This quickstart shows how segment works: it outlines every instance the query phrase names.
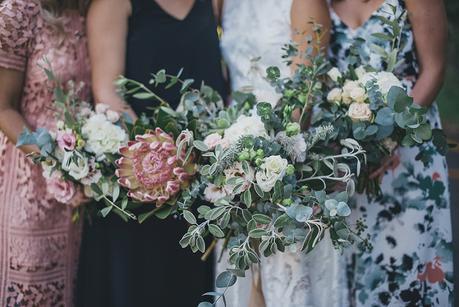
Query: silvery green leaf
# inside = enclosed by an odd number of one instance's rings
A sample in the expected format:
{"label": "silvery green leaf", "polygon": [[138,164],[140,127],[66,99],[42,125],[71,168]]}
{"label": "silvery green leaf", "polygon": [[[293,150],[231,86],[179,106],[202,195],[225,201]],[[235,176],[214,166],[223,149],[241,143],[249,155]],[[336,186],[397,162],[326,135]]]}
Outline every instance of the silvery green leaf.
{"label": "silvery green leaf", "polygon": [[262,189],[258,186],[260,185],[254,184],[254,188],[256,193],[257,193],[260,198],[263,198],[264,197],[264,193]]}
{"label": "silvery green leaf", "polygon": [[208,146],[202,141],[198,140],[195,140],[193,143],[194,147],[195,147],[200,151],[205,152],[209,150]]}
{"label": "silvery green leaf", "polygon": [[123,210],[127,208],[128,202],[128,198],[124,198],[121,203],[121,207]]}
{"label": "silvery green leaf", "polygon": [[182,86],[180,92],[182,93],[188,90],[190,86],[194,83],[194,80],[192,79],[187,79],[183,81]]}
{"label": "silvery green leaf", "polygon": [[280,228],[286,225],[290,219],[290,218],[287,214],[283,214],[276,218],[276,219],[274,223],[274,227],[279,228]]}
{"label": "silvery green leaf", "polygon": [[259,224],[264,224],[266,225],[270,223],[271,222],[271,218],[269,216],[262,214],[255,214],[251,217]]}
{"label": "silvery green leaf", "polygon": [[228,271],[224,271],[217,276],[215,284],[217,288],[225,288],[233,286],[236,282],[237,280],[237,276],[232,273]]}
{"label": "silvery green leaf", "polygon": [[140,92],[142,93],[137,93],[132,96],[137,99],[144,100],[151,99],[155,97],[153,94],[146,92]]}
{"label": "silvery green leaf", "polygon": [[431,126],[427,123],[422,125],[421,125],[416,129],[415,130],[416,135],[421,139],[425,141],[427,141],[431,139],[432,137],[432,130]]}
{"label": "silvery green leaf", "polygon": [[200,172],[203,176],[207,176],[209,173],[210,167],[209,165],[205,165],[201,167]]}
{"label": "silvery green leaf", "polygon": [[207,212],[211,210],[212,209],[208,206],[204,205],[200,206],[197,209],[198,213],[202,214],[200,215],[205,215]]}
{"label": "silvery green leaf", "polygon": [[393,125],[394,121],[394,114],[391,108],[387,107],[385,107],[378,111],[374,122],[382,126],[388,126]]}
{"label": "silvery green leaf", "polygon": [[101,215],[104,217],[105,217],[110,213],[113,208],[113,206],[108,206],[100,210]]}
{"label": "silvery green leaf", "polygon": [[179,243],[182,248],[186,248],[190,243],[191,236],[188,232],[187,234],[185,234],[179,242]]}
{"label": "silvery green leaf", "polygon": [[204,215],[207,220],[215,220],[219,218],[225,211],[226,210],[225,207],[217,207],[212,209]]}
{"label": "silvery green leaf", "polygon": [[252,218],[252,215],[248,209],[243,209],[242,212],[243,219],[244,219],[247,224]]}
{"label": "silvery green leaf", "polygon": [[231,216],[230,211],[226,211],[228,212],[225,212],[219,222],[221,228],[225,229],[228,225],[230,221]]}
{"label": "silvery green leaf", "polygon": [[413,103],[413,98],[409,97],[405,90],[399,87],[395,86],[394,86],[392,87],[391,87],[387,95],[387,100],[388,104],[396,113],[400,113],[404,111],[407,107]]}
{"label": "silvery green leaf", "polygon": [[248,207],[250,207],[252,203],[252,198],[251,193],[249,188],[248,190],[246,190],[243,194],[243,200],[244,204]]}
{"label": "silvery green leaf", "polygon": [[196,224],[196,222],[197,222],[195,217],[194,214],[187,210],[184,210],[183,212],[183,216],[188,223],[192,224]]}
{"label": "silvery green leaf", "polygon": [[208,227],[210,233],[217,238],[222,238],[224,237],[224,233],[220,228],[220,227],[214,224],[209,224]]}
{"label": "silvery green leaf", "polygon": [[264,236],[268,235],[267,231],[263,229],[253,229],[248,233],[249,237],[254,238],[262,238],[260,237]]}
{"label": "silvery green leaf", "polygon": [[113,188],[112,198],[113,202],[116,202],[119,196],[120,192],[120,186],[117,184],[115,184]]}
{"label": "silvery green leaf", "polygon": [[249,165],[247,161],[243,161],[242,164],[242,168],[245,174],[245,175],[249,175],[250,171],[250,169]]}
{"label": "silvery green leaf", "polygon": [[202,253],[206,252],[205,251],[205,242],[202,236],[198,236],[200,237],[197,237],[196,243],[198,250]]}

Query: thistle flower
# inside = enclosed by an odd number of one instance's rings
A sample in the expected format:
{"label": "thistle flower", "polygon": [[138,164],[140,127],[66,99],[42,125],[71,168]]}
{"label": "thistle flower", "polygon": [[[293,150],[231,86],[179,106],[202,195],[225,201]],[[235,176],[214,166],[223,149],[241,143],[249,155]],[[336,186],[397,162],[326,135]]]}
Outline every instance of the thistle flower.
{"label": "thistle flower", "polygon": [[196,167],[189,158],[187,163],[184,159],[186,148],[182,148],[182,153],[177,154],[177,147],[173,138],[161,129],[157,127],[155,131],[150,131],[143,135],[136,136],[135,141],[130,141],[127,146],[120,148],[120,153],[123,157],[116,161],[118,168],[116,172],[119,184],[129,190],[128,195],[134,199],[143,202],[155,202],[157,206],[160,206],[172,198],[183,188],[188,186],[190,178],[194,175]]}

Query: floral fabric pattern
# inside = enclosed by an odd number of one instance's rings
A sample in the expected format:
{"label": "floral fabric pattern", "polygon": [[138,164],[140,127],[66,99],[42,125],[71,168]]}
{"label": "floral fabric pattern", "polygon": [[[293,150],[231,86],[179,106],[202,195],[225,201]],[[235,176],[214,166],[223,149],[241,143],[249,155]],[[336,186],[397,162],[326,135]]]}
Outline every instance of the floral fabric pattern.
{"label": "floral fabric pattern", "polygon": [[[36,165],[10,142],[4,134],[0,133],[0,306],[73,306],[73,294],[80,239],[80,223],[72,223],[72,209],[56,201],[47,191],[46,181],[42,174],[42,168]],[[54,27],[46,23],[42,16],[39,1],[33,0],[5,0],[0,2],[0,67],[24,73],[24,86],[19,106],[20,111],[31,128],[52,126],[54,117],[52,85],[41,67],[45,65],[44,58],[51,63],[54,73],[65,83],[70,80],[83,81],[85,85],[81,92],[82,97],[89,98],[89,76],[83,18],[73,13],[66,13],[61,20],[64,32],[57,35]]]}
{"label": "floral fabric pattern", "polygon": [[[363,195],[356,197],[356,208],[353,212],[355,218],[363,217],[369,227],[373,250],[367,253],[357,252],[350,256],[348,271],[352,293],[351,304],[357,306],[453,306],[453,271],[452,236],[447,166],[445,158],[438,153],[431,143],[420,147],[398,149],[397,154],[399,163],[387,172],[382,179],[382,195],[375,199],[369,199]],[[355,38],[362,38],[366,40],[361,57],[364,64],[370,65],[376,69],[383,69],[387,66],[378,54],[370,50],[370,43],[375,43],[389,51],[390,46],[376,40],[372,33],[384,33],[388,31],[387,25],[381,22],[380,16],[394,20],[390,6],[395,6],[400,14],[405,8],[404,0],[386,0],[360,28],[350,29],[331,8],[333,27],[331,43],[329,54],[335,65],[343,69],[349,64],[344,59],[351,53],[351,45]],[[400,50],[398,57],[398,65],[394,72],[403,82],[407,89],[411,90],[415,83],[419,72],[413,33],[408,18],[404,18],[399,22],[402,32],[399,42]],[[437,105],[434,103],[428,112],[430,124],[435,128],[441,128]]]}

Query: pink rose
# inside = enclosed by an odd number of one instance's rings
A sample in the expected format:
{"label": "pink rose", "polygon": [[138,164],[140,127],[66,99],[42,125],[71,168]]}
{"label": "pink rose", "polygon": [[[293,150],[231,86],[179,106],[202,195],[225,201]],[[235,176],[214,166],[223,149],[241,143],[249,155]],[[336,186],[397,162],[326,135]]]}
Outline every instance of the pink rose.
{"label": "pink rose", "polygon": [[215,148],[217,145],[221,143],[222,139],[221,135],[217,133],[213,133],[213,134],[208,135],[204,140],[205,145],[211,150]]}
{"label": "pink rose", "polygon": [[59,202],[65,204],[70,204],[72,199],[76,195],[76,190],[75,186],[72,182],[64,180],[57,175],[53,175],[47,182],[47,189],[50,194]]}
{"label": "pink rose", "polygon": [[64,150],[71,151],[75,149],[76,142],[76,138],[74,134],[72,132],[66,131],[58,131],[57,133],[56,140],[60,149],[64,151]]}

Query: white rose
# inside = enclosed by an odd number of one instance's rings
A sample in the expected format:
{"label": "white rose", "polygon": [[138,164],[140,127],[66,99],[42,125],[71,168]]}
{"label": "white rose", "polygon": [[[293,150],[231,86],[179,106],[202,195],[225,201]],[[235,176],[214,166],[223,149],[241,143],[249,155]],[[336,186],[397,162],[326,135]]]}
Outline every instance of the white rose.
{"label": "white rose", "polygon": [[346,80],[344,85],[343,88],[342,96],[342,100],[345,105],[350,105],[353,101],[352,96],[351,98],[351,93],[355,90],[359,88],[361,88],[359,82],[356,81]]}
{"label": "white rose", "polygon": [[106,114],[107,118],[110,122],[115,123],[119,121],[120,117],[119,113],[111,110],[107,110]]}
{"label": "white rose", "polygon": [[62,169],[68,173],[72,177],[76,180],[80,180],[86,177],[89,173],[89,160],[80,153],[76,151],[71,152],[65,152],[64,157],[62,163]]}
{"label": "white rose", "polygon": [[223,198],[229,195],[228,191],[223,187],[219,187],[211,183],[209,183],[205,189],[204,192],[204,196],[205,200],[210,201],[208,202],[214,203]]}
{"label": "white rose", "polygon": [[403,86],[401,82],[393,73],[387,72],[379,72],[377,76],[377,84],[380,90],[383,95],[387,95],[389,91],[393,86],[403,88]]}
{"label": "white rose", "polygon": [[212,133],[205,138],[203,142],[205,143],[205,144],[209,149],[210,150],[214,149],[222,140],[222,136],[220,134],[216,133]]}
{"label": "white rose", "polygon": [[340,104],[340,103],[342,99],[342,89],[338,88],[334,88],[328,93],[327,97],[327,101],[331,103],[335,103]]}
{"label": "white rose", "polygon": [[97,114],[102,114],[106,113],[109,109],[110,108],[109,105],[102,103],[98,103],[97,105],[96,103],[95,110]]}
{"label": "white rose", "polygon": [[364,103],[365,101],[368,97],[365,89],[359,86],[359,87],[352,88],[352,89],[349,94],[351,99],[354,101],[352,102]]}
{"label": "white rose", "polygon": [[335,68],[330,69],[327,74],[334,82],[338,82],[338,79],[343,77],[342,76],[341,72],[337,69],[339,68],[333,67]]}
{"label": "white rose", "polygon": [[249,117],[242,114],[236,121],[235,123],[225,130],[224,137],[222,143],[231,145],[237,142],[241,137],[246,136],[252,136],[257,137],[261,136],[263,137],[267,137],[267,132],[265,128],[264,124],[259,116],[254,115]]}
{"label": "white rose", "polygon": [[271,156],[266,158],[264,162],[260,167],[261,169],[256,174],[256,179],[257,183],[261,189],[265,192],[270,192],[275,185],[278,180],[282,180],[285,174],[286,169],[288,165],[288,161],[279,156]]}
{"label": "white rose", "polygon": [[367,73],[364,67],[363,66],[359,66],[359,67],[355,69],[355,72],[358,78],[359,79],[360,79]]}
{"label": "white rose", "polygon": [[355,102],[350,105],[348,112],[348,115],[352,120],[357,121],[369,121],[372,119],[373,115],[372,111],[370,109],[369,105],[365,103],[359,103]]}
{"label": "white rose", "polygon": [[88,119],[82,128],[82,134],[85,141],[85,149],[89,152],[94,153],[99,160],[103,157],[105,153],[109,153],[113,154],[118,152],[118,149],[128,141],[128,136],[122,128],[110,122],[104,114],[95,114]]}

